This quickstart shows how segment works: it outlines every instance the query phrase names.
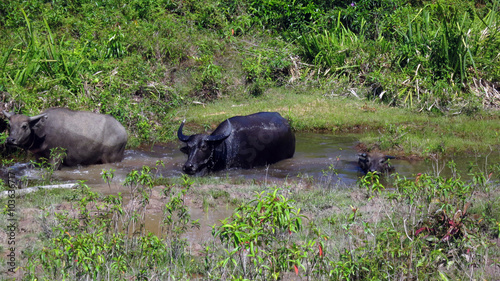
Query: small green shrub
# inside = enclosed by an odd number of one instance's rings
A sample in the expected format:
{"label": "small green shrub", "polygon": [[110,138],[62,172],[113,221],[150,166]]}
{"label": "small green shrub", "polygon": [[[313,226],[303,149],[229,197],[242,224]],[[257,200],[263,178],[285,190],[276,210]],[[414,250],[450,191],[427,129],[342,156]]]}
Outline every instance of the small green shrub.
{"label": "small green shrub", "polygon": [[[222,271],[221,275],[230,274],[234,277],[240,276],[251,279],[259,278],[266,279],[275,279],[281,274],[299,266],[304,253],[298,244],[290,240],[292,233],[298,232],[302,227],[302,220],[303,216],[299,214],[300,210],[293,207],[290,201],[283,196],[277,194],[278,188],[271,192],[257,194],[255,199],[237,208],[231,218],[227,218],[222,221],[222,226],[214,228],[214,237],[218,237],[225,246],[227,257],[218,261],[217,266],[218,270]],[[227,267],[233,265],[236,271],[230,272]]]}

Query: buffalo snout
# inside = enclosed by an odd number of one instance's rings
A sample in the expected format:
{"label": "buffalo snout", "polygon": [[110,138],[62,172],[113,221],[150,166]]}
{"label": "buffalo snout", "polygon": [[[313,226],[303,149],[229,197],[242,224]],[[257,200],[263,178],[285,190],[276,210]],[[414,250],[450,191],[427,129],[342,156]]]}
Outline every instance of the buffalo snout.
{"label": "buffalo snout", "polygon": [[194,175],[195,174],[197,169],[196,165],[195,165],[192,163],[186,163],[183,167],[183,172],[190,175]]}
{"label": "buffalo snout", "polygon": [[6,137],[6,144],[11,145],[15,145],[17,144],[17,140],[16,139],[12,137],[8,137],[7,139]]}

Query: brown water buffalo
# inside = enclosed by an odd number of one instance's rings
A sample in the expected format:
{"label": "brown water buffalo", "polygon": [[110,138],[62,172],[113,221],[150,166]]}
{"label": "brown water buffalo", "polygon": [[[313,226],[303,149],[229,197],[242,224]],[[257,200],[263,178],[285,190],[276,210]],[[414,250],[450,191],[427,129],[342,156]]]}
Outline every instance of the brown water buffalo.
{"label": "brown water buffalo", "polygon": [[30,117],[20,114],[3,112],[10,122],[10,134],[6,141],[7,145],[13,145],[31,151],[38,159],[42,157],[49,159],[51,148],[61,148],[65,150],[66,154],[61,163],[66,166],[85,165],[119,162],[123,159],[124,151],[127,141],[127,134],[125,129],[113,116],[81,111],[75,111],[63,108],[51,108],[36,116]]}
{"label": "brown water buffalo", "polygon": [[394,171],[394,168],[387,160],[396,158],[392,156],[388,156],[378,152],[374,152],[372,153],[359,153],[358,164],[361,170],[365,173],[371,172],[378,173],[388,173]]}
{"label": "brown water buffalo", "polygon": [[187,145],[180,150],[189,156],[183,168],[184,173],[195,175],[203,175],[209,172],[232,168],[242,168],[247,169],[274,163],[284,159],[293,157],[295,150],[295,137],[286,119],[276,112],[261,112],[246,116],[236,116],[223,121],[211,135],[201,134],[187,136],[182,133],[184,123],[183,121],[178,130],[178,139]]}

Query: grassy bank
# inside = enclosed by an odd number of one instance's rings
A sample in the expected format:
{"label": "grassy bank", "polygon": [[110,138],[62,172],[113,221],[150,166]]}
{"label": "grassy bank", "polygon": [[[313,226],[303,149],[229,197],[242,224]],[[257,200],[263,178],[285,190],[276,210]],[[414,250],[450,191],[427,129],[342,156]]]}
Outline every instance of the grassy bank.
{"label": "grassy bank", "polygon": [[[422,155],[445,151],[449,153],[485,149],[493,145],[494,121],[498,113],[489,111],[499,106],[499,71],[498,1],[472,2],[383,0],[379,1],[297,1],[285,6],[278,1],[158,1],[137,0],[127,5],[118,0],[104,1],[87,0],[65,3],[31,0],[0,2],[0,54],[0,107],[32,115],[50,107],[58,106],[111,114],[127,128],[130,137],[129,146],[171,140],[179,118],[207,110],[237,104],[257,105],[245,112],[277,110],[291,119],[296,130],[321,130],[338,132],[371,129],[377,129],[364,139],[368,147],[379,146],[384,150],[395,150]],[[379,129],[397,140],[404,140],[402,144],[389,143],[377,134]],[[0,140],[5,140],[7,125],[3,118],[0,122]],[[242,115],[246,107],[218,110]],[[193,106],[193,102],[205,103],[208,107]],[[221,121],[214,117],[212,125]],[[198,125],[207,125],[204,119]]]}

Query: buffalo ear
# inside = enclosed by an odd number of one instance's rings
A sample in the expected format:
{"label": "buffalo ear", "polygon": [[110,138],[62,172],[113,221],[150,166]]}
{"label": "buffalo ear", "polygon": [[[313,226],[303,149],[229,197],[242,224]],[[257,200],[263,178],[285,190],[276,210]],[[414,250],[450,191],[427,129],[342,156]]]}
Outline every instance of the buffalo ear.
{"label": "buffalo ear", "polygon": [[37,136],[40,138],[46,137],[45,136],[46,133],[44,129],[45,121],[48,117],[47,114],[41,114],[36,116],[30,117],[29,122],[30,120],[30,125],[36,136]]}
{"label": "buffalo ear", "polygon": [[367,154],[365,153],[359,153],[358,156],[358,161],[365,163],[369,162],[368,161]]}
{"label": "buffalo ear", "polygon": [[186,146],[182,147],[181,146],[180,151],[185,154],[189,154],[189,148]]}

